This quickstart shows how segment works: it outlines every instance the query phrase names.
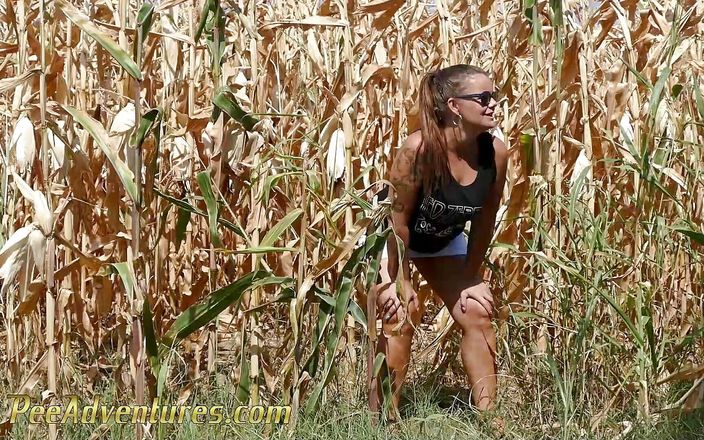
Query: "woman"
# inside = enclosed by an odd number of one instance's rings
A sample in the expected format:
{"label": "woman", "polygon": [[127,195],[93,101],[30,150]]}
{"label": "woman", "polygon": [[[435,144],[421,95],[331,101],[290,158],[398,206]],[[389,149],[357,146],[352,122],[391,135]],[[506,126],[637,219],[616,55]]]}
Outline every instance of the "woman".
{"label": "woman", "polygon": [[[495,336],[491,323],[494,310],[494,301],[488,286],[483,282],[480,269],[491,238],[505,180],[507,161],[506,145],[487,131],[495,127],[494,112],[497,103],[493,83],[485,71],[471,65],[455,65],[428,74],[422,79],[419,98],[421,129],[408,137],[395,159],[390,174],[393,230],[403,243],[404,252],[400,269],[396,240],[392,233],[381,266],[381,283],[377,285],[377,308],[384,327],[377,351],[386,352],[386,360],[392,376],[393,408],[398,408],[401,388],[407,373],[413,334],[422,317],[425,299],[419,296],[412,285],[409,264],[410,260],[448,308],[462,332],[461,349],[462,364],[470,382],[472,399],[476,409],[485,410],[493,407],[496,393]],[[472,221],[469,238],[463,233],[467,220]],[[397,282],[401,298],[397,293]]]}

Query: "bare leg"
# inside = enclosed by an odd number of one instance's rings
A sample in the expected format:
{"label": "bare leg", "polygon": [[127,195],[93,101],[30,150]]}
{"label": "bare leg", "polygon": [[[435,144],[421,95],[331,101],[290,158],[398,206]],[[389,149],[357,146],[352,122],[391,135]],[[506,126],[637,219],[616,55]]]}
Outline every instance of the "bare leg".
{"label": "bare leg", "polygon": [[414,259],[414,263],[433,290],[440,296],[463,333],[461,344],[461,356],[464,369],[468,377],[471,387],[472,400],[476,408],[482,411],[490,409],[494,406],[496,393],[496,367],[495,363],[496,343],[495,333],[491,324],[491,318],[483,307],[477,301],[469,301],[465,313],[461,311],[459,300],[460,292],[469,285],[470,280],[462,274],[465,272],[464,257],[437,257],[433,258]]}
{"label": "bare leg", "polygon": [[[404,324],[403,327],[392,334],[392,330],[396,324],[383,324],[383,333],[380,337],[377,353],[385,353],[387,363],[391,377],[392,404],[393,408],[398,410],[402,387],[406,377],[410,361],[410,354],[413,336],[413,329],[408,330],[409,324]],[[383,390],[380,383],[378,388],[379,396],[379,401],[383,400],[382,394]],[[394,410],[388,417],[394,418]]]}
{"label": "bare leg", "polygon": [[[390,323],[383,319],[382,330],[376,352],[385,354],[391,377],[392,403],[394,409],[390,415],[391,419],[398,408],[400,399],[402,386],[405,380],[409,366],[412,341],[415,327],[419,325],[424,308],[423,299],[419,297],[418,308],[415,303],[410,303],[407,308],[396,315],[402,322],[408,313],[411,322],[405,322],[400,328],[393,330],[400,325],[398,319],[392,318]],[[387,289],[396,289],[396,285],[390,281],[387,269],[387,260],[381,260],[381,282],[377,287],[379,296]],[[377,387],[379,402],[382,398],[382,390],[380,382]],[[408,304],[408,299],[400,298],[404,304]]]}

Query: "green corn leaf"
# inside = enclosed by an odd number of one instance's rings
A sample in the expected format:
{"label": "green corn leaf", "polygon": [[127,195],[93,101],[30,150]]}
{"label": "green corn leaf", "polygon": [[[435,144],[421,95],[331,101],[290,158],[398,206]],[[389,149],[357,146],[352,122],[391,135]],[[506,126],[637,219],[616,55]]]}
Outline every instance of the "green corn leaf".
{"label": "green corn leaf", "polygon": [[590,167],[586,167],[586,168],[582,170],[577,178],[573,187],[571,188],[569,208],[568,211],[568,221],[569,225],[573,225],[575,221],[576,217],[576,210],[578,206],[579,202],[578,198],[582,192],[582,188],[584,187],[586,176],[590,169]]}
{"label": "green corn leaf", "polygon": [[622,57],[621,56],[621,61],[625,64],[629,71],[635,76],[638,81],[650,90],[654,89],[653,88],[653,85],[634,67],[627,61]]}
{"label": "green corn leaf", "polygon": [[232,91],[226,86],[221,88],[220,88],[213,98],[213,104],[221,110],[225,112],[229,117],[239,122],[247,131],[251,131],[258,120],[245,112],[239,105]]}
{"label": "green corn leaf", "polygon": [[216,246],[222,246],[222,242],[218,233],[217,227],[218,221],[218,207],[216,198],[212,188],[210,176],[208,172],[202,171],[197,176],[197,181],[206,204],[211,241]]}
{"label": "green corn leaf", "polygon": [[206,0],[200,17],[197,29],[195,34],[194,41],[197,43],[200,38],[208,20],[209,13],[215,13],[215,0]]}
{"label": "green corn leaf", "polygon": [[671,73],[671,69],[668,67],[664,68],[657,81],[652,91],[650,102],[649,112],[650,118],[654,121],[658,108],[663,98],[663,91]]}
{"label": "green corn leaf", "polygon": [[126,291],[126,295],[128,299],[132,300],[134,296],[134,291],[136,283],[136,279],[134,273],[127,262],[122,262],[118,263],[113,263],[111,264],[115,269],[118,273],[122,281]]}
{"label": "green corn leaf", "polygon": [[524,150],[525,158],[527,159],[526,168],[527,173],[530,174],[533,172],[534,166],[534,156],[533,152],[534,146],[533,140],[535,136],[534,133],[520,133],[519,141]]}
{"label": "green corn leaf", "polygon": [[[183,200],[178,199],[163,192],[154,187],[153,189],[154,193],[180,208],[187,211],[204,217],[208,217],[208,214],[192,206]],[[244,230],[240,226],[222,218],[218,218],[218,224],[219,224],[243,238],[247,238]]]}
{"label": "green corn leaf", "polygon": [[553,14],[552,24],[557,27],[558,26],[563,26],[563,13],[562,0],[550,0],[550,6],[552,10]]}
{"label": "green corn leaf", "polygon": [[380,372],[383,365],[385,361],[385,354],[383,353],[377,353],[373,365],[373,376],[377,376]]}
{"label": "green corn leaf", "polygon": [[[652,316],[646,316],[644,320],[645,321],[642,326],[646,335],[648,344],[651,363],[653,369],[657,374],[659,367],[660,363],[658,357],[658,353],[654,327],[653,322]],[[643,307],[643,312],[652,315],[652,312],[649,307]]]}
{"label": "green corn leaf", "polygon": [[147,37],[150,31],[153,21],[154,5],[148,2],[142,3],[142,5],[138,13],[137,20],[137,26],[141,32],[141,39],[140,44],[143,44]]}
{"label": "green corn leaf", "polygon": [[[377,281],[378,275],[380,272],[380,263],[383,246],[376,244],[378,243],[367,243],[365,240],[365,246],[368,244],[372,247],[367,254],[370,256],[370,261],[367,270],[365,280],[365,288],[366,292],[372,292],[372,287]],[[388,240],[389,234],[393,233],[392,228],[388,227],[378,235],[378,239],[385,244]],[[362,318],[364,322],[363,326],[366,332],[370,326],[373,326],[376,318],[373,316],[366,317],[363,313]],[[351,303],[354,304],[361,310],[360,306],[354,301]]]}
{"label": "green corn leaf", "polygon": [[323,289],[317,290],[316,288],[315,292],[315,296],[319,298],[321,300],[321,304],[323,303],[327,304],[332,307],[334,307],[336,303],[335,304],[335,299],[333,296],[329,295],[322,290]]}
{"label": "green corn leaf", "polygon": [[695,241],[701,245],[704,245],[704,233],[694,230],[685,226],[680,226],[672,229],[686,236]]}
{"label": "green corn leaf", "polygon": [[266,179],[263,188],[262,196],[261,200],[264,205],[268,205],[269,203],[271,190],[281,178],[287,176],[302,175],[301,171],[291,171],[269,176]]}
{"label": "green corn leaf", "polygon": [[526,18],[527,19],[528,19],[531,23],[533,19],[532,8],[535,6],[536,0],[524,0],[523,3],[523,11]]}
{"label": "green corn leaf", "polygon": [[[274,300],[267,302],[256,307],[251,308],[243,311],[243,313],[248,314],[255,312],[258,312],[274,304],[279,303],[288,302],[295,297],[295,289],[292,287],[285,287],[282,291]],[[292,284],[295,280],[293,278],[285,277],[281,277],[280,285],[288,284]]]}
{"label": "green corn leaf", "polygon": [[101,150],[106,156],[118,175],[127,193],[135,203],[139,203],[139,193],[134,179],[134,175],[127,165],[122,161],[114,150],[108,145],[107,140],[110,136],[100,122],[94,119],[81,110],[75,108],[70,106],[62,106],[83,128],[87,130]]}
{"label": "green corn leaf", "polygon": [[191,212],[187,210],[179,208],[178,211],[178,217],[176,227],[176,249],[178,250],[182,241],[184,240],[186,232],[187,226],[189,224],[191,216]]}
{"label": "green corn leaf", "polygon": [[[353,279],[348,276],[342,277],[342,281],[339,285],[338,294],[336,298],[335,311],[335,334],[340,335],[342,334],[344,320],[348,309],[352,290],[354,286]],[[332,363],[333,359],[332,358],[335,352],[335,349],[328,349],[328,363]]]}
{"label": "green corn leaf", "polygon": [[271,247],[279,238],[303,212],[303,208],[296,208],[290,212],[283,218],[272,228],[270,229],[260,243],[260,247]]}
{"label": "green corn leaf", "polygon": [[166,386],[166,381],[169,369],[170,355],[164,358],[166,361],[164,365],[160,365],[159,373],[157,381],[157,397],[161,397]]}
{"label": "green corn leaf", "polygon": [[519,319],[523,322],[523,318],[530,319],[534,319],[539,321],[543,320],[556,326],[553,319],[544,313],[538,312],[521,311],[511,312],[511,316]]}
{"label": "green corn leaf", "polygon": [[542,25],[541,20],[539,16],[537,7],[534,1],[530,1],[534,4],[530,7],[531,21],[532,31],[530,39],[531,44],[535,46],[540,46],[543,44],[542,31]]}
{"label": "green corn leaf", "polygon": [[327,327],[332,317],[334,309],[334,298],[328,297],[332,299],[332,305],[326,301],[320,303],[318,318],[318,321],[312,336],[313,345],[311,353],[303,368],[312,378],[317,374],[320,355],[320,346]]}
{"label": "green corn leaf", "polygon": [[322,186],[320,180],[314,171],[310,170],[305,171],[307,178],[307,186],[314,194],[321,195],[322,193]]}
{"label": "green corn leaf", "polygon": [[[341,325],[337,322],[341,322],[344,317],[353,285],[352,280],[347,277],[342,277],[340,282],[337,287],[338,295],[334,309],[331,311],[334,313],[335,327],[333,331],[328,335],[325,370],[320,381],[316,386],[308,401],[306,408],[306,412],[313,413],[317,409],[318,401],[323,390],[331,380],[334,364],[333,360],[342,330]],[[331,316],[327,314],[327,319]]]}
{"label": "green corn leaf", "polygon": [[[161,237],[165,232],[167,227],[168,221],[168,217],[171,209],[173,205],[167,205],[162,211],[159,217],[160,217],[159,222],[160,224],[157,236]],[[154,250],[159,243],[155,243],[154,247],[150,248],[150,251],[154,251]],[[176,211],[180,211],[177,208]]]}
{"label": "green corn leaf", "polygon": [[563,414],[563,420],[567,420],[571,414],[572,408],[572,403],[571,382],[563,377],[551,353],[547,353],[545,360],[553,376],[553,380],[558,390]]}
{"label": "green corn leaf", "polygon": [[279,252],[289,252],[296,253],[300,251],[299,249],[295,248],[280,247],[268,246],[256,246],[258,247],[246,248],[237,250],[225,249],[215,249],[216,252],[222,253],[226,255],[235,254],[263,254]]}
{"label": "green corn leaf", "polygon": [[115,58],[116,61],[134,78],[139,81],[143,80],[140,69],[127,52],[123,50],[120,46],[94,24],[91,19],[78,9],[65,0],[56,0],[56,6],[60,8],[66,17],[83,31],[90,36],[102,47]]}
{"label": "green corn leaf", "polygon": [[684,209],[684,206],[680,200],[678,199],[662,184],[657,176],[651,172],[648,176],[644,176],[644,180],[653,185],[663,193],[666,195],[680,207]]}
{"label": "green corn leaf", "polygon": [[352,190],[345,193],[350,196],[355,203],[365,212],[370,210],[373,209],[372,204],[362,198],[358,196],[354,190]]}
{"label": "green corn leaf", "polygon": [[695,96],[695,100],[697,109],[701,118],[704,120],[704,99],[702,96],[702,94],[698,84],[697,83],[696,79],[693,80],[693,85]]}
{"label": "green corn leaf", "polygon": [[348,309],[348,313],[353,317],[356,322],[362,326],[365,332],[367,331],[367,326],[366,317],[363,311],[356,301],[351,301]]}
{"label": "green corn leaf", "polygon": [[317,409],[319,399],[323,389],[325,388],[332,378],[334,364],[334,356],[336,352],[343,329],[343,320],[348,311],[351,294],[354,286],[354,282],[361,260],[369,255],[374,255],[379,252],[386,242],[385,237],[380,234],[376,233],[367,237],[364,246],[355,250],[349,260],[342,269],[340,277],[335,289],[337,293],[335,300],[334,313],[335,327],[328,337],[325,370],[320,381],[315,387],[310,397],[306,406],[306,412],[310,414],[314,413]]}
{"label": "green corn leaf", "polygon": [[146,350],[153,373],[155,377],[159,377],[160,369],[158,346],[153,323],[153,318],[150,306],[149,301],[145,300],[144,305],[142,320],[146,344]]}
{"label": "green corn leaf", "polygon": [[247,354],[248,332],[243,332],[240,349],[240,371],[236,397],[240,403],[245,404],[249,401],[250,385],[250,360]]}
{"label": "green corn leaf", "polygon": [[[598,302],[597,300],[598,296],[596,295],[589,295],[589,302],[587,307],[587,311],[585,315],[580,321],[579,325],[576,339],[576,343],[577,347],[581,350],[583,346],[582,344],[586,336],[589,329],[593,326],[592,319],[593,314]],[[598,276],[599,283],[603,278],[600,272]]]}
{"label": "green corn leaf", "polygon": [[395,414],[394,419],[399,420],[400,416],[398,412],[398,409],[393,407],[392,400],[391,375],[387,373],[383,378],[381,384],[382,392],[384,400],[384,413],[388,419],[390,413],[394,412]]}
{"label": "green corn leaf", "polygon": [[212,58],[211,68],[213,77],[218,78],[221,74],[221,69],[222,59],[224,55],[225,49],[225,40],[224,33],[221,33],[221,38],[219,39],[217,45],[209,36],[209,40],[206,43]]}
{"label": "green corn leaf", "polygon": [[161,108],[149,110],[141,119],[139,129],[133,134],[129,144],[133,147],[138,147],[142,145],[147,135],[153,128],[158,127],[158,121],[160,121],[162,112]]}
{"label": "green corn leaf", "polygon": [[597,289],[598,294],[603,297],[620,316],[635,338],[638,344],[642,348],[644,348],[645,342],[643,336],[637,329],[629,317],[610,295],[604,293],[601,289]]}
{"label": "green corn leaf", "polygon": [[179,315],[163,338],[163,343],[168,346],[185,338],[198,329],[206,325],[229,306],[240,300],[241,296],[248,290],[270,284],[277,284],[281,281],[280,277],[274,277],[267,271],[260,270],[248,274],[226,287],[214,291],[203,300],[185,310]]}

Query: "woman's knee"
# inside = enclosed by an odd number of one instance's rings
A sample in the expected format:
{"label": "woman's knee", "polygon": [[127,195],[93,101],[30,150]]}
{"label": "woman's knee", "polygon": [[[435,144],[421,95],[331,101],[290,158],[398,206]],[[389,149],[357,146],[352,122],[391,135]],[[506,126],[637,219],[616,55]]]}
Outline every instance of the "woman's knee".
{"label": "woman's knee", "polygon": [[415,292],[415,297],[411,298],[403,298],[399,295],[395,296],[401,304],[397,312],[396,316],[393,317],[391,323],[384,320],[385,316],[381,316],[382,310],[385,305],[384,298],[388,299],[396,290],[396,284],[392,282],[383,282],[376,284],[375,289],[377,300],[377,317],[383,320],[384,327],[392,328],[398,326],[398,318],[412,324],[410,328],[411,330],[419,325],[425,309],[424,302],[424,298]]}
{"label": "woman's knee", "polygon": [[491,327],[491,316],[484,306],[477,301],[470,298],[466,303],[464,312],[463,313],[458,303],[456,307],[455,306],[456,312],[453,317],[458,324],[463,330],[467,330],[475,328],[486,328]]}
{"label": "woman's knee", "polygon": [[409,304],[404,310],[402,319],[403,323],[400,323],[397,319],[390,322],[383,321],[382,326],[385,334],[391,336],[395,335],[412,336],[420,324],[422,316],[422,309],[417,307],[415,304]]}

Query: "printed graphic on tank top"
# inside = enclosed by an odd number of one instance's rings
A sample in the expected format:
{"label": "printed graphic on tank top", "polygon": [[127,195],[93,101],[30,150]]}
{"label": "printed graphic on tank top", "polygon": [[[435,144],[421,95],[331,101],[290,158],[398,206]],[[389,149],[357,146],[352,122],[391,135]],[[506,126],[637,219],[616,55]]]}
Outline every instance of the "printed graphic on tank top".
{"label": "printed graphic on tank top", "polygon": [[438,188],[428,195],[423,196],[424,192],[420,192],[421,202],[414,211],[409,223],[409,248],[417,252],[430,253],[439,251],[447,245],[456,237],[463,232],[466,222],[474,219],[481,209],[496,178],[496,168],[494,159],[493,136],[487,132],[478,137],[478,143],[479,153],[477,174],[475,180],[470,185],[461,185],[453,178],[443,187]]}

